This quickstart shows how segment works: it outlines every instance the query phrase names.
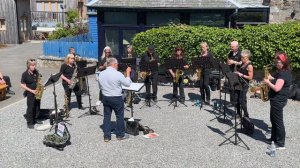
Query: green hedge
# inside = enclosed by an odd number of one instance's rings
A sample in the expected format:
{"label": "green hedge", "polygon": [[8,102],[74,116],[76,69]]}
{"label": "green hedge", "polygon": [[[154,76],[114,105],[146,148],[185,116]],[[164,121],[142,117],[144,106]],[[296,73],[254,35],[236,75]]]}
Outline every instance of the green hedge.
{"label": "green hedge", "polygon": [[133,40],[133,44],[138,55],[141,55],[145,52],[148,45],[152,44],[156,46],[156,50],[161,57],[162,61],[169,57],[173,54],[174,48],[178,45],[182,46],[185,50],[185,54],[188,60],[193,57],[199,55],[200,50],[199,45],[202,41],[206,41],[210,45],[210,50],[216,58],[219,58],[225,61],[230,48],[230,43],[233,39],[238,41],[241,49],[249,49],[252,53],[253,57],[251,59],[255,68],[262,68],[265,64],[271,64],[275,51],[286,51],[292,62],[291,64],[293,69],[300,69],[300,22],[290,22],[282,24],[275,24],[256,26],[246,26],[242,29],[238,29],[216,28],[200,26],[174,25],[151,29],[145,32],[142,32],[136,35]]}

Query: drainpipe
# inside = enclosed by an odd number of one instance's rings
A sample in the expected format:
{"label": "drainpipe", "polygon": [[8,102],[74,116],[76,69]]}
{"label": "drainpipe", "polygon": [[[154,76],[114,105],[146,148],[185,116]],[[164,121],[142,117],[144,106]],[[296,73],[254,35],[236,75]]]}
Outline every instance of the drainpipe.
{"label": "drainpipe", "polygon": [[17,25],[17,35],[18,39],[17,37],[17,43],[20,44],[21,44],[20,35],[20,26],[19,19],[18,15],[19,17],[18,10],[17,0],[15,0],[16,11]]}

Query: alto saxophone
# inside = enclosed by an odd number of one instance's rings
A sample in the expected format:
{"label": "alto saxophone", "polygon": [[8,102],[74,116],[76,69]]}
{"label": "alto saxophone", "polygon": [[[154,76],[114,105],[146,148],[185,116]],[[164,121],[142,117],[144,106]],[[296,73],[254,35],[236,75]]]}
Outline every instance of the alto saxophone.
{"label": "alto saxophone", "polygon": [[184,74],[183,70],[176,69],[175,76],[175,78],[173,80],[174,83],[178,83],[179,82],[179,78]]}
{"label": "alto saxophone", "polygon": [[73,82],[69,85],[69,89],[73,89],[78,81],[77,74],[77,67],[75,64],[75,69],[72,76],[71,81]]}
{"label": "alto saxophone", "polygon": [[[259,90],[260,88],[261,99],[264,103],[265,102],[269,100],[269,96],[268,94],[270,89],[268,85],[265,83],[263,83],[261,84]],[[264,79],[268,79],[270,67],[269,65],[265,66],[264,67]]]}
{"label": "alto saxophone", "polygon": [[42,76],[37,70],[37,83],[36,90],[35,99],[37,100],[41,100],[43,92],[45,89],[42,83],[42,82],[41,78],[42,80]]}
{"label": "alto saxophone", "polygon": [[200,80],[202,75],[202,68],[197,68],[196,71],[197,76],[197,80]]}
{"label": "alto saxophone", "polygon": [[151,71],[147,71],[147,72],[141,74],[142,81],[143,80],[145,80],[145,78],[151,76]]}

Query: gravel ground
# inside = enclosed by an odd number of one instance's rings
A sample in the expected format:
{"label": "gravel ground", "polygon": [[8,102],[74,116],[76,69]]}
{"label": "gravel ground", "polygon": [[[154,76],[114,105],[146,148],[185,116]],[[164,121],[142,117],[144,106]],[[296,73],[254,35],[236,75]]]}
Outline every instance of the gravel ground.
{"label": "gravel ground", "polygon": [[[26,129],[26,122],[23,116],[26,110],[26,103],[25,99],[0,110],[0,122],[1,126],[0,133],[0,167],[28,167],[32,168],[49,167],[229,167],[299,167],[300,159],[299,131],[297,127],[300,114],[296,108],[300,103],[290,100],[284,110],[284,117],[287,134],[286,143],[287,150],[277,151],[276,157],[272,158],[266,154],[267,145],[264,141],[269,121],[269,102],[265,103],[258,99],[248,99],[248,107],[251,118],[255,125],[255,132],[252,137],[242,133],[238,134],[251,149],[247,150],[241,142],[236,146],[230,143],[219,146],[226,138],[231,136],[233,132],[224,133],[233,125],[233,120],[222,121],[222,119],[215,119],[215,114],[210,106],[204,106],[201,110],[195,106],[193,100],[198,98],[198,89],[190,88],[185,88],[186,98],[190,101],[186,101],[187,107],[181,106],[174,109],[168,102],[172,88],[168,86],[159,86],[158,104],[162,108],[148,107],[140,109],[142,102],[134,106],[134,115],[136,119],[141,119],[140,123],[153,129],[160,135],[156,139],[145,139],[142,135],[132,136],[127,140],[119,141],[113,136],[109,143],[103,142],[103,133],[101,129],[103,111],[102,106],[97,107],[100,111],[100,115],[89,115],[78,118],[88,110],[77,110],[76,102],[72,103],[71,115],[68,127],[71,134],[71,144],[61,151],[43,145],[42,140],[49,132]],[[53,108],[53,100],[52,87],[48,87],[43,96],[42,108]],[[98,86],[93,76],[90,77],[92,105],[96,103],[98,96]],[[56,84],[58,107],[62,109],[63,99],[63,89],[61,84]],[[88,107],[88,96],[83,97],[84,107]],[[214,91],[212,97],[218,99],[219,91]],[[126,111],[125,115],[130,118],[130,112]],[[73,95],[72,100],[76,100]]]}

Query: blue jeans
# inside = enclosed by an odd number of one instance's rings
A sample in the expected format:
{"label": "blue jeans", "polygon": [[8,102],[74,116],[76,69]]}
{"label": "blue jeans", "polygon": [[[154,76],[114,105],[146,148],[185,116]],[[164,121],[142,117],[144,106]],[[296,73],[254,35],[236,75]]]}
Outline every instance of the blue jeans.
{"label": "blue jeans", "polygon": [[124,112],[124,102],[122,96],[115,97],[111,97],[103,96],[103,100],[102,100],[104,108],[104,115],[103,124],[104,138],[108,138],[111,139],[111,118],[112,110],[114,110],[116,117],[116,136],[118,137],[122,137],[125,135],[125,131]]}

